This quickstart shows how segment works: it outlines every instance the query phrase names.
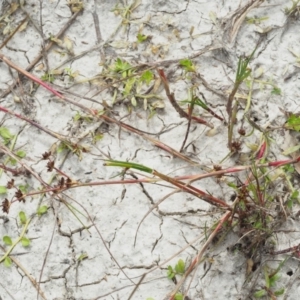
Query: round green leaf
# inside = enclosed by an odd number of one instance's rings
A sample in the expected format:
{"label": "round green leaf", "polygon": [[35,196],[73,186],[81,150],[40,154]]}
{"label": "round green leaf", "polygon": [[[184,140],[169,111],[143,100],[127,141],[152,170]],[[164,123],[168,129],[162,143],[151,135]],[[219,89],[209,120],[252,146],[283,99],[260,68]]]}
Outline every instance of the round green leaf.
{"label": "round green leaf", "polygon": [[30,244],[30,240],[28,238],[24,237],[21,239],[22,246],[24,247],[28,247]]}
{"label": "round green leaf", "polygon": [[3,242],[7,245],[9,246],[12,245],[12,241],[10,237],[8,236],[4,236],[3,238]]}
{"label": "round green leaf", "polygon": [[11,258],[7,256],[4,261],[4,264],[6,267],[10,267],[12,263],[11,259],[9,259]]}
{"label": "round green leaf", "polygon": [[22,210],[20,213],[19,211],[19,216],[21,224],[25,225],[24,224],[26,223],[27,219],[25,214]]}
{"label": "round green leaf", "polygon": [[40,208],[39,206],[37,213],[38,215],[42,215],[46,213],[48,209],[48,207],[46,206],[41,206]]}
{"label": "round green leaf", "polygon": [[6,186],[0,186],[0,194],[6,194],[7,193],[7,189]]}

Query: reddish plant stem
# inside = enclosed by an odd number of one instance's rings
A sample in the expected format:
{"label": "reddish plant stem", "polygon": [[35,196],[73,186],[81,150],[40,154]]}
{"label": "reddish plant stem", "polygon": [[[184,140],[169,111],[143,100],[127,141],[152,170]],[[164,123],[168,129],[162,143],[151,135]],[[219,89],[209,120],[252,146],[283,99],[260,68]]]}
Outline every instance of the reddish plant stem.
{"label": "reddish plant stem", "polygon": [[186,184],[182,182],[160,173],[155,170],[153,170],[153,174],[161,178],[167,182],[169,182],[179,188],[202,199],[211,204],[223,207],[230,208],[232,207],[225,202],[206,193],[188,184]]}
{"label": "reddish plant stem", "polygon": [[206,121],[200,118],[193,116],[190,117],[188,113],[187,113],[180,107],[175,99],[174,95],[175,94],[170,92],[169,84],[167,79],[162,69],[157,69],[157,71],[161,79],[167,96],[170,102],[175,109],[182,118],[186,118],[187,120],[192,119],[197,122],[201,124],[203,124],[211,128],[214,128],[214,126],[210,124]]}
{"label": "reddish plant stem", "polygon": [[0,111],[2,111],[9,114],[14,116],[29,123],[33,126],[39,129],[56,138],[60,140],[62,140],[66,141],[62,136],[44,127],[43,127],[34,121],[30,119],[12,111],[11,111],[4,107],[0,106]]}
{"label": "reddish plant stem", "polygon": [[141,131],[129,125],[122,122],[118,121],[103,114],[99,116],[97,110],[90,109],[64,96],[55,90],[49,85],[34,76],[28,72],[19,67],[13,63],[7,58],[2,54],[0,52],[0,59],[7,63],[11,67],[15,69],[22,74],[26,76],[37,83],[41,85],[61,99],[76,106],[80,108],[84,111],[96,117],[101,118],[108,122],[117,124],[122,127],[129,131],[133,132],[139,135],[148,140],[157,146],[172,154],[173,155],[178,157],[194,165],[198,164],[177,151],[166,145],[161,142],[147,136]]}
{"label": "reddish plant stem", "polygon": [[263,157],[266,151],[267,145],[266,141],[264,141],[261,146],[256,156],[257,160],[258,159],[264,158]]}

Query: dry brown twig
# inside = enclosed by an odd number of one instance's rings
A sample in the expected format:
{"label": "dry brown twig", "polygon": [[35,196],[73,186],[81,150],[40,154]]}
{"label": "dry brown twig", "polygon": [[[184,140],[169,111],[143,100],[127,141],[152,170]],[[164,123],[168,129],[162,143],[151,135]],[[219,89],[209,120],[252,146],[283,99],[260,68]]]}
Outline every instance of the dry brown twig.
{"label": "dry brown twig", "polygon": [[261,5],[264,1],[265,0],[251,0],[244,6],[238,9],[229,16],[225,22],[226,23],[224,32],[225,32],[230,43],[234,42],[235,39],[239,31],[241,26],[245,19],[248,13],[253,9]]}

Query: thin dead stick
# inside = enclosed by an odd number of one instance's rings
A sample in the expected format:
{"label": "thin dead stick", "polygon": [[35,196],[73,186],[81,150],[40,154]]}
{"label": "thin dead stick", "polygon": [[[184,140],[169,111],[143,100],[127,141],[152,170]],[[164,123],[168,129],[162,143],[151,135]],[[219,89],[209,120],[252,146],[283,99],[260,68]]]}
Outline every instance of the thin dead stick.
{"label": "thin dead stick", "polygon": [[[74,14],[72,16],[64,26],[55,37],[56,39],[60,38],[69,27],[72,23],[77,17],[81,12],[81,11],[82,10],[78,11]],[[43,53],[40,53],[26,68],[26,69],[24,70],[29,71],[43,58]],[[3,98],[9,94],[14,87],[15,87],[16,83],[14,83],[5,91],[0,95],[0,98]],[[55,43],[51,41],[51,42],[47,44],[44,50],[46,53]]]}
{"label": "thin dead stick", "polygon": [[[101,44],[103,41],[100,29],[99,20],[98,15],[96,11],[97,4],[95,0],[94,1],[94,9],[92,14],[94,22],[95,29],[96,33],[97,41],[98,44]],[[104,65],[105,62],[105,54],[103,50],[103,47],[100,47],[100,54],[101,60]]]}
{"label": "thin dead stick", "polygon": [[228,19],[229,25],[226,27],[230,27],[230,31],[229,38],[230,42],[233,42],[235,39],[241,26],[245,19],[247,14],[254,8],[257,7],[265,1],[263,0],[251,0],[243,7],[234,12]]}
{"label": "thin dead stick", "polygon": [[4,285],[2,285],[1,281],[0,284],[2,287],[11,298],[11,299],[16,300],[16,299],[7,289]]}
{"label": "thin dead stick", "polygon": [[189,105],[189,114],[188,114],[189,116],[188,123],[185,136],[181,147],[179,151],[181,153],[183,150],[185,146],[190,130],[191,122],[192,118],[192,114],[194,106],[194,103],[192,103],[190,107]]}
{"label": "thin dead stick", "polygon": [[146,276],[146,274],[143,274],[141,278],[137,284],[136,285],[132,292],[128,298],[128,300],[130,300],[133,296],[134,294],[137,290],[139,286],[142,282]]}
{"label": "thin dead stick", "polygon": [[45,256],[43,260],[42,268],[41,269],[38,283],[37,292],[37,300],[38,300],[38,297],[40,289],[40,285],[43,273],[46,263],[52,243],[55,231],[57,224],[57,211],[55,211],[55,220],[52,232],[50,239],[49,244],[47,248]]}

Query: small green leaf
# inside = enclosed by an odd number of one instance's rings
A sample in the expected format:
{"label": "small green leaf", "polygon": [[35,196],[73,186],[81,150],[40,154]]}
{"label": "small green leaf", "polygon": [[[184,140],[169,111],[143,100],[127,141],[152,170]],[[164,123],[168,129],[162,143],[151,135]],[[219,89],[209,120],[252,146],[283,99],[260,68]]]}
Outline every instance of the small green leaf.
{"label": "small green leaf", "polygon": [[262,227],[262,223],[261,220],[259,220],[254,223],[254,228],[259,229],[263,228]]}
{"label": "small green leaf", "polygon": [[20,150],[16,152],[16,155],[20,158],[24,158],[26,156],[26,152],[22,150]]}
{"label": "small green leaf", "polygon": [[274,292],[275,296],[279,296],[284,294],[285,290],[286,289],[282,288]]}
{"label": "small green leaf", "polygon": [[130,93],[136,81],[136,78],[134,77],[131,78],[126,81],[125,87],[123,92],[124,96],[128,96]]}
{"label": "small green leaf", "polygon": [[172,267],[172,266],[169,265],[167,271],[167,276],[169,279],[173,279],[175,277],[175,273]]}
{"label": "small green leaf", "polygon": [[140,43],[141,43],[147,40],[148,38],[148,36],[138,33],[137,37],[137,41]]}
{"label": "small green leaf", "polygon": [[28,238],[24,237],[21,239],[22,246],[24,247],[28,247],[30,244],[30,240]]}
{"label": "small green leaf", "polygon": [[142,82],[145,82],[148,86],[149,84],[153,79],[154,77],[153,72],[150,71],[150,70],[146,70],[148,71],[143,72],[140,78],[141,83]]}
{"label": "small green leaf", "polygon": [[145,300],[156,300],[153,298],[148,298]]}
{"label": "small green leaf", "polygon": [[232,188],[236,190],[237,189],[237,185],[232,182],[228,182],[227,185]]}
{"label": "small green leaf", "polygon": [[135,97],[134,96],[131,98],[131,102],[132,106],[136,107],[137,106],[137,102]]}
{"label": "small green leaf", "polygon": [[118,57],[115,63],[113,71],[117,73],[123,73],[127,71],[131,68],[131,65],[125,61],[123,61],[119,58]]}
{"label": "small green leaf", "polygon": [[293,206],[293,200],[289,199],[286,203],[287,208],[291,209]]}
{"label": "small green leaf", "polygon": [[82,253],[78,258],[78,259],[76,260],[81,261],[85,259],[89,257],[88,256],[87,253]]}
{"label": "small green leaf", "polygon": [[18,187],[21,191],[24,195],[25,194],[29,191],[28,190],[29,185],[27,184],[25,185],[19,185]]}
{"label": "small green leaf", "polygon": [[256,298],[261,298],[266,295],[266,291],[264,290],[260,290],[256,292],[255,291],[254,296]]}
{"label": "small green leaf", "polygon": [[174,300],[183,300],[184,298],[183,299],[183,294],[179,293],[177,293],[174,298]]}
{"label": "small green leaf", "polygon": [[283,151],[282,154],[286,156],[290,155],[290,154],[295,152],[299,150],[300,149],[300,145],[295,145],[297,146],[293,146]]}
{"label": "small green leaf", "polygon": [[270,278],[270,285],[271,287],[275,286],[277,280],[278,281],[279,280],[281,276],[279,276],[281,275],[277,273],[275,274],[271,277]]}
{"label": "small green leaf", "polygon": [[73,118],[74,121],[76,121],[80,120],[81,116],[81,115],[78,111],[75,116]]}
{"label": "small green leaf", "polygon": [[290,198],[294,200],[297,200],[299,196],[299,191],[298,190],[294,190],[292,193]]}
{"label": "small green leaf", "polygon": [[267,269],[268,268],[264,268],[264,272],[265,282],[267,284],[265,284],[268,289],[269,289],[271,285],[270,284],[270,280],[269,275]]}
{"label": "small green leaf", "polygon": [[10,267],[12,264],[12,262],[9,256],[7,256],[4,261],[4,266],[6,267]]}
{"label": "small green leaf", "polygon": [[286,172],[293,173],[295,170],[294,166],[290,164],[286,164],[288,165],[283,166],[283,170]]}
{"label": "small green leaf", "polygon": [[103,139],[103,134],[95,134],[93,137],[93,143],[95,143]]}
{"label": "small green leaf", "polygon": [[184,59],[179,61],[181,67],[182,67],[186,70],[184,71],[191,72],[195,72],[195,67],[192,62],[192,61],[188,59]]}
{"label": "small green leaf", "polygon": [[46,213],[48,209],[48,207],[46,206],[40,206],[37,211],[37,214],[40,216]]}
{"label": "small green leaf", "polygon": [[8,236],[4,236],[3,238],[3,242],[7,245],[9,246],[12,245],[12,241],[10,237]]}
{"label": "small green leaf", "polygon": [[292,114],[288,119],[285,125],[285,128],[288,129],[299,131],[300,131],[300,117]]}
{"label": "small green leaf", "polygon": [[274,87],[272,91],[271,90],[271,94],[277,95],[281,95],[281,89],[277,87]]}
{"label": "small green leaf", "polygon": [[0,186],[0,194],[6,194],[7,193],[7,189],[6,186]]}
{"label": "small green leaf", "polygon": [[57,148],[57,153],[59,153],[63,152],[63,151],[68,149],[67,145],[63,142],[61,142]]}
{"label": "small green leaf", "polygon": [[44,81],[48,82],[53,83],[55,79],[53,74],[49,73],[45,73],[45,74],[41,76],[41,80]]}
{"label": "small green leaf", "polygon": [[183,260],[181,258],[176,265],[175,268],[176,273],[181,274],[181,275],[184,274],[185,270],[185,264]]}
{"label": "small green leaf", "polygon": [[0,127],[0,136],[5,140],[9,140],[13,138],[14,137],[10,132],[8,128],[4,127]]}
{"label": "small green leaf", "polygon": [[13,166],[15,166],[17,164],[17,160],[13,158],[10,157],[9,159],[9,163]]}
{"label": "small green leaf", "polygon": [[27,219],[27,218],[24,212],[22,211],[20,211],[19,214],[19,216],[21,224],[25,225],[24,224],[26,223]]}

